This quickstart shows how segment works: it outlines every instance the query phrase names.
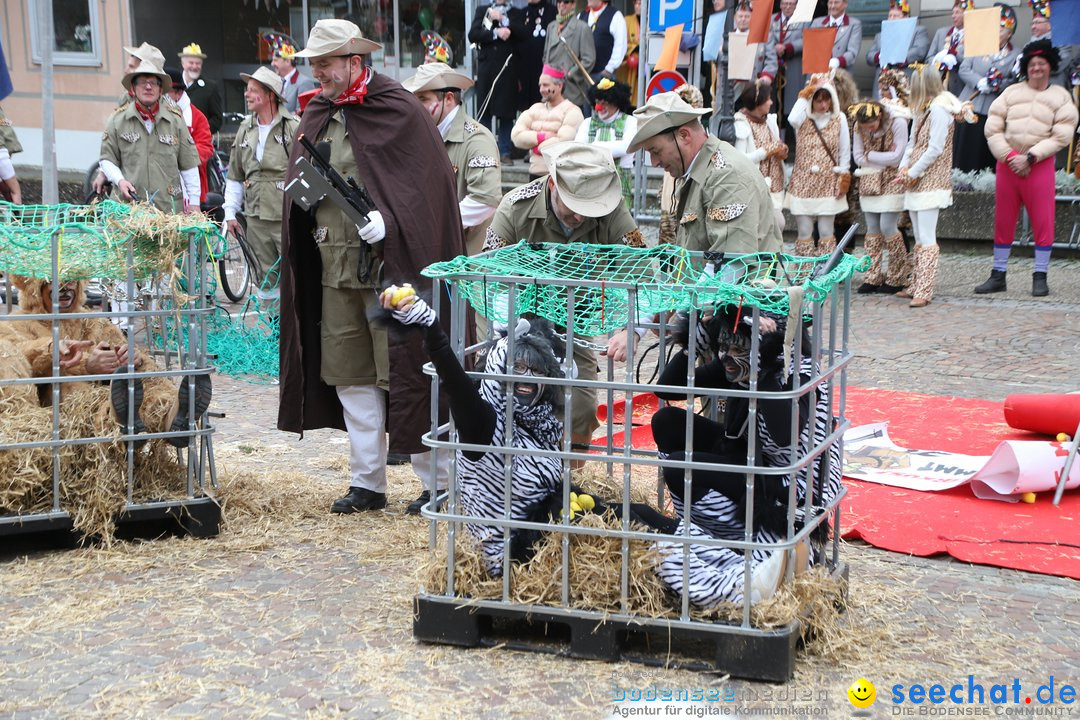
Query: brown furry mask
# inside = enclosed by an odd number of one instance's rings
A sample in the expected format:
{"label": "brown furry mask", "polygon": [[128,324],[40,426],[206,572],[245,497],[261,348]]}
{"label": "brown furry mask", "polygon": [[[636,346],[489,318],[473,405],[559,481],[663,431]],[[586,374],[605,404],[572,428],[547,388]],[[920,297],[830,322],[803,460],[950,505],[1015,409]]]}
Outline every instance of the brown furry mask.
{"label": "brown furry mask", "polygon": [[[51,292],[52,294],[51,280],[42,278],[12,275],[13,284],[19,289],[19,309],[25,313],[46,313],[51,311],[52,303]],[[64,282],[59,288],[60,298],[59,306],[62,313],[67,313],[84,311],[86,282],[81,280]]]}

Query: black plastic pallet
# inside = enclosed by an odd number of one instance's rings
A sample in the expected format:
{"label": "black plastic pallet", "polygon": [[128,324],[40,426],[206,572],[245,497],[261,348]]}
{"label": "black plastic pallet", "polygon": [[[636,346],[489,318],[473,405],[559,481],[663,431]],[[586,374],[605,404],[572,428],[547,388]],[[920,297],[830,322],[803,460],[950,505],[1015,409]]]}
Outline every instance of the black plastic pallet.
{"label": "black plastic pallet", "polygon": [[[162,502],[128,508],[117,514],[115,537],[122,540],[139,539],[152,539],[164,536],[189,535],[193,537],[213,537],[220,532],[221,506],[212,497],[198,497],[185,500]],[[0,551],[6,552],[50,548],[66,548],[75,547],[94,541],[74,529],[71,517],[65,513],[57,516],[0,516]]]}
{"label": "black plastic pallet", "polygon": [[[744,633],[736,625],[696,623],[689,627],[670,624],[664,621],[579,611],[569,615],[537,607],[504,606],[496,602],[478,602],[433,595],[418,595],[414,600],[414,637],[423,642],[471,647],[501,647],[585,659],[638,662],[643,664],[724,673],[740,678],[771,682],[788,682],[793,678],[801,625],[798,620],[782,628]],[[847,578],[847,566],[842,562],[833,572],[834,577]]]}

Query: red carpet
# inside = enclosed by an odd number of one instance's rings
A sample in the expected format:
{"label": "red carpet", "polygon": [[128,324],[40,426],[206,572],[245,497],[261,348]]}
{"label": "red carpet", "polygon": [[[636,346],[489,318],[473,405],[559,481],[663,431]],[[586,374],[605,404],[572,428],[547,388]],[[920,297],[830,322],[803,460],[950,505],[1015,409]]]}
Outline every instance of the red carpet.
{"label": "red carpet", "polygon": [[[1034,504],[1012,503],[976,499],[967,485],[934,494],[845,479],[849,491],[842,508],[843,537],[862,539],[878,548],[922,556],[946,553],[962,561],[1080,579],[1080,493],[1066,492],[1059,507],[1052,505],[1053,493],[1040,493]],[[849,387],[847,413],[853,425],[890,420],[889,435],[898,445],[923,449],[939,449],[976,455],[990,455],[999,442],[1009,439],[1049,439],[1006,426],[1001,402],[955,398]]]}
{"label": "red carpet", "polygon": [[[1067,492],[1057,508],[1052,503],[1052,493],[1041,493],[1034,504],[1010,503],[977,499],[967,485],[935,494],[846,479],[848,493],[842,505],[843,537],[861,539],[876,547],[900,553],[924,556],[946,553],[962,561],[1080,579],[1080,492]],[[1009,439],[1049,439],[1007,427],[1003,418],[1003,403],[860,388],[848,388],[847,414],[853,426],[888,420],[890,436],[898,445],[922,449],[938,449],[975,455],[990,455],[999,442]],[[647,420],[656,407],[654,396],[637,397],[631,417],[633,425],[632,442],[636,448],[654,448]],[[616,402],[613,418],[622,424],[624,408]],[[615,435],[616,446],[622,443],[622,433]],[[604,419],[607,409],[602,406],[599,415]]]}

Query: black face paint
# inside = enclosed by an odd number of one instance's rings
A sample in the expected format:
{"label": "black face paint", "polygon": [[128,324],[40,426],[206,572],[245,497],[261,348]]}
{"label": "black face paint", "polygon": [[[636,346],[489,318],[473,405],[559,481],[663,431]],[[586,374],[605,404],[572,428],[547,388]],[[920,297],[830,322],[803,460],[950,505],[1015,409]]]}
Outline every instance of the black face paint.
{"label": "black face paint", "polygon": [[749,384],[750,370],[749,352],[734,346],[730,346],[720,357],[724,367],[725,375],[729,382],[744,385]]}
{"label": "black face paint", "polygon": [[540,385],[536,383],[514,383],[513,388],[513,397],[516,403],[526,408],[530,408],[538,403],[542,395]]}
{"label": "black face paint", "polygon": [[[542,385],[537,382],[513,382],[512,394],[516,403],[526,408],[531,408],[539,402],[542,396]],[[519,359],[513,365],[513,374],[525,376],[531,378],[539,376],[527,363]]]}

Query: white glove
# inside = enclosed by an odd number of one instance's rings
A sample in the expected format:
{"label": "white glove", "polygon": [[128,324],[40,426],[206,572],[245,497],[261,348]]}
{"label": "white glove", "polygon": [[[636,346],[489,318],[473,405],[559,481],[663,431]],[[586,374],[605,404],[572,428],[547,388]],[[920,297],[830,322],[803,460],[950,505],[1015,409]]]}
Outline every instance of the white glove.
{"label": "white glove", "polygon": [[414,301],[403,309],[393,311],[393,317],[401,323],[407,325],[421,325],[429,327],[435,323],[437,318],[435,313],[422,298],[416,297]]}
{"label": "white glove", "polygon": [[829,62],[829,66],[830,70],[834,70],[840,68],[840,63],[838,58],[831,58]]}
{"label": "white glove", "polygon": [[386,236],[386,230],[385,223],[381,214],[379,211],[373,211],[368,214],[369,223],[362,228],[357,226],[358,233],[361,239],[370,244],[373,244],[384,240]]}
{"label": "white glove", "polygon": [[939,54],[940,58],[939,62],[950,70],[956,66],[957,60],[956,56],[948,53]]}
{"label": "white glove", "polygon": [[988,81],[985,77],[979,79],[976,85],[976,89],[981,93],[985,93],[989,92],[989,85]]}

